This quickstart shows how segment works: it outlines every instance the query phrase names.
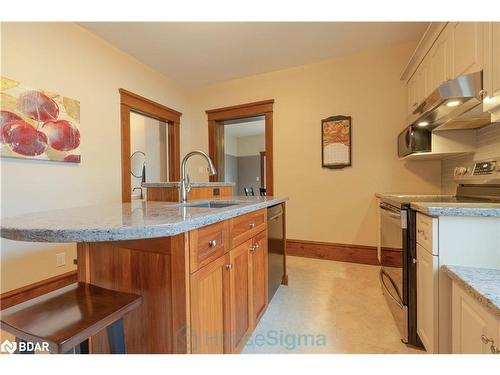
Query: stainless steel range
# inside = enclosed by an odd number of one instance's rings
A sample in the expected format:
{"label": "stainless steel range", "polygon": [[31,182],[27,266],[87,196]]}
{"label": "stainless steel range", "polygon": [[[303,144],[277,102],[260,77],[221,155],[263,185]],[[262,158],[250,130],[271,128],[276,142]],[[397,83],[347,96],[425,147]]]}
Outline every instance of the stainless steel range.
{"label": "stainless steel range", "polygon": [[390,309],[401,333],[401,338],[403,342],[416,346],[422,346],[417,334],[416,319],[416,212],[409,207],[412,202],[472,203],[500,203],[500,157],[498,158],[478,161],[469,166],[456,167],[454,174],[454,179],[458,184],[456,195],[414,195],[392,194],[379,194],[379,234],[378,255],[381,266],[380,273],[380,283]]}

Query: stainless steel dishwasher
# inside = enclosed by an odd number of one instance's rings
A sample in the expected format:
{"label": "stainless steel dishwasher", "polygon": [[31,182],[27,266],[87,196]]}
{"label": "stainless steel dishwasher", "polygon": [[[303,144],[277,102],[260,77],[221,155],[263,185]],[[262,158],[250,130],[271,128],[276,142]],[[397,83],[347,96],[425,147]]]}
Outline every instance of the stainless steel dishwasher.
{"label": "stainless steel dishwasher", "polygon": [[285,256],[285,231],[284,210],[282,204],[278,204],[267,209],[268,241],[268,300],[270,301],[276,292],[278,288],[282,283],[286,283]]}

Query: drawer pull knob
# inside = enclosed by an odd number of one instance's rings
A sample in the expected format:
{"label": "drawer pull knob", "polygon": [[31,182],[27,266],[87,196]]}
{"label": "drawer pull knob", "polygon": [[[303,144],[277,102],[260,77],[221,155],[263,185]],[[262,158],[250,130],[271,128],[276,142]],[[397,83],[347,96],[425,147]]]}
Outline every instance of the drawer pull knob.
{"label": "drawer pull knob", "polygon": [[208,242],[210,248],[211,247],[215,247],[217,245],[217,241],[215,240],[211,240]]}
{"label": "drawer pull knob", "polygon": [[250,246],[249,249],[251,252],[255,252],[256,250],[256,246],[254,245],[252,246]]}
{"label": "drawer pull knob", "polygon": [[250,228],[254,228],[255,227],[255,223],[250,223],[249,226]]}
{"label": "drawer pull knob", "polygon": [[226,264],[225,267],[227,270],[231,270],[233,268],[233,264],[229,263],[230,264]]}

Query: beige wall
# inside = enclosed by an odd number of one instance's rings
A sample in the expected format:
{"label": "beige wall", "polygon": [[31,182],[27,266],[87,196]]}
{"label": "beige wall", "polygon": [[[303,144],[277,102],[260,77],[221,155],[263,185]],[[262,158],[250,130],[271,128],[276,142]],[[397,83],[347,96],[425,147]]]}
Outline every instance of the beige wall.
{"label": "beige wall", "polygon": [[[140,63],[74,24],[23,23],[2,23],[1,28],[1,73],[30,87],[41,88],[80,100],[81,104],[81,147],[82,161],[79,165],[27,160],[1,159],[2,217],[30,212],[115,201],[120,201],[121,195],[119,100],[118,88],[123,87],[185,113],[181,119],[181,134],[185,131],[184,124],[189,123],[185,95],[177,86],[162,75]],[[10,241],[1,239],[1,291],[7,291],[73,269],[72,260],[75,256],[75,249],[73,244],[53,245]],[[67,267],[55,268],[55,253],[66,251]],[[187,138],[181,137],[181,152],[185,153]]]}
{"label": "beige wall", "polygon": [[[435,193],[440,191],[440,162],[402,162],[397,159],[396,137],[406,124],[406,90],[399,77],[416,44],[409,43],[370,51],[317,64],[303,66],[211,85],[191,92],[193,120],[191,130],[188,135],[191,147],[207,151],[207,122],[204,110],[267,99],[274,99],[274,183],[276,195],[288,195],[288,238],[376,246],[376,207],[375,192],[421,192]],[[320,120],[336,114],[350,115],[353,119],[353,167],[340,170],[321,169],[321,141]],[[197,167],[193,164],[191,174],[195,176]]]}

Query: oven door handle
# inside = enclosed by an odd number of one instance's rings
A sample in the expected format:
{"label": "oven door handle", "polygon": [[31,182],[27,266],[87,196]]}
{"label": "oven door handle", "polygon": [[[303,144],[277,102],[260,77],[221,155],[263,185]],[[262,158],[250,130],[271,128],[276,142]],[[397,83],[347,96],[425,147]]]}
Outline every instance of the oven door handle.
{"label": "oven door handle", "polygon": [[397,288],[393,280],[386,274],[382,268],[381,268],[379,273],[379,277],[380,281],[382,287],[400,308],[403,308],[403,304],[401,302],[401,298],[398,292],[398,298],[394,297],[390,292],[385,283],[384,279],[384,275],[388,277],[392,285],[396,291],[397,293]]}

